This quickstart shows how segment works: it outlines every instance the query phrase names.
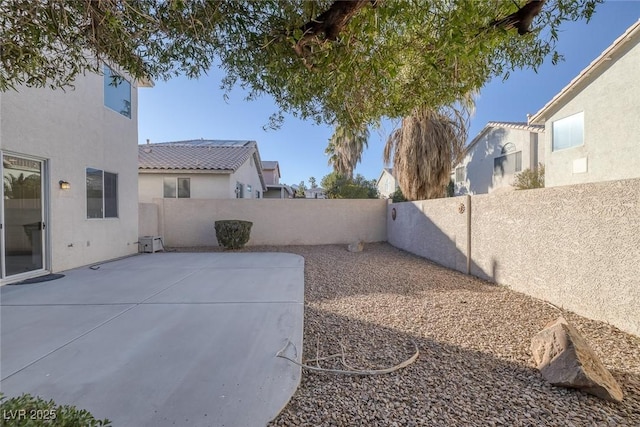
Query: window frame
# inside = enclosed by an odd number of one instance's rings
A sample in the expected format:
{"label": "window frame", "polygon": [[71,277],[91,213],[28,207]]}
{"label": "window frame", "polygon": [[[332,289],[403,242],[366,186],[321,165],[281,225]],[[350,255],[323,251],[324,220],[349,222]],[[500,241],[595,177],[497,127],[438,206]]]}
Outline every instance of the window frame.
{"label": "window frame", "polygon": [[[103,70],[103,103],[105,107],[129,119],[132,119],[132,90],[131,83],[125,78],[108,65],[104,63]],[[124,92],[119,87],[124,84],[126,84],[128,91],[127,98],[122,98],[119,92]],[[119,107],[115,105],[115,100],[120,101],[124,101],[124,107]],[[110,92],[111,96],[108,96],[108,89],[111,88]],[[107,81],[111,79],[111,83]]]}
{"label": "window frame", "polygon": [[[519,173],[522,171],[522,151],[515,151],[494,158],[493,172],[493,176],[499,176],[503,177],[506,175],[511,175]],[[505,171],[503,164],[508,160],[509,156],[514,156],[514,171]],[[501,173],[496,173],[496,169],[501,168]],[[497,163],[501,163],[498,166]]]}
{"label": "window frame", "polygon": [[[119,206],[118,173],[106,171],[99,168],[85,167],[85,187],[86,219],[90,220],[111,219],[119,219]],[[99,211],[99,217],[96,213],[95,199],[98,199],[97,194],[90,198],[90,191],[98,192],[98,188],[91,188],[89,178],[90,174],[97,177],[99,172],[100,180],[99,198],[102,200]],[[107,182],[111,182],[113,185],[109,186]],[[106,179],[107,175],[109,179]]]}
{"label": "window frame", "polygon": [[[191,198],[191,192],[190,177],[178,177],[164,176],[163,179],[163,198],[168,198],[166,199],[175,198],[182,199]],[[188,182],[187,188],[188,192],[188,196],[180,196],[181,188],[184,190],[181,186],[181,182]],[[167,183],[173,183],[172,191],[173,195],[167,195]]]}
{"label": "window frame", "polygon": [[[584,146],[584,110],[564,117],[560,119],[555,120],[551,123],[552,139],[551,146],[552,152],[560,151],[574,148]],[[562,125],[569,125],[569,145],[563,144],[559,148],[557,142],[560,129],[557,128]],[[578,134],[573,134],[578,130],[575,124],[571,122],[576,120],[580,120],[579,127],[579,136],[580,140],[577,144],[572,140],[577,139]],[[561,130],[567,132],[566,128]]]}

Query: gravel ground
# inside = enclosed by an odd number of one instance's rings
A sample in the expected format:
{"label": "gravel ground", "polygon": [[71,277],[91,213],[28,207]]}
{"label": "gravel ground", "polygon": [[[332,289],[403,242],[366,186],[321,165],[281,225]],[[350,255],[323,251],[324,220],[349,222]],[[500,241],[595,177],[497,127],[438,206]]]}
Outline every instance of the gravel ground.
{"label": "gravel ground", "polygon": [[[248,247],[242,251],[274,251],[295,253],[305,257],[305,289],[304,360],[324,357],[344,351],[347,364],[362,369],[377,369],[392,366],[410,357],[418,346],[421,354],[414,364],[387,375],[359,377],[336,375],[304,371],[300,387],[278,417],[271,422],[273,426],[640,426],[640,339],[605,323],[591,320],[497,285],[446,269],[384,243],[366,245],[362,253],[349,253],[344,245],[265,247]],[[578,329],[622,387],[626,397],[621,404],[610,403],[580,392],[549,386],[535,369],[529,347],[532,336],[561,314]],[[320,367],[343,369],[337,357],[319,362]],[[213,247],[198,250],[219,250]]]}

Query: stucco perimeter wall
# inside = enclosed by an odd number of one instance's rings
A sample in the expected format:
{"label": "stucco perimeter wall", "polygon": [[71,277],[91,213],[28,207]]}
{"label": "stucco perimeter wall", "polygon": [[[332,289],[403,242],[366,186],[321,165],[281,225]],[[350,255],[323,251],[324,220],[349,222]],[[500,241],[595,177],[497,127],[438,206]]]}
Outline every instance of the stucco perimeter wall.
{"label": "stucco perimeter wall", "polygon": [[139,203],[138,211],[139,213],[139,219],[138,230],[139,236],[159,236],[159,208],[157,204],[151,203]]}
{"label": "stucco perimeter wall", "polygon": [[[424,201],[396,203],[388,206],[387,225],[387,239],[389,243],[396,247],[426,258],[442,265],[466,273],[467,233],[467,196]],[[394,208],[396,216],[395,221],[392,215]],[[464,206],[464,211],[460,206]]]}
{"label": "stucco perimeter wall", "polygon": [[[366,242],[386,241],[386,201],[377,199],[357,200],[275,199],[242,199],[220,200],[194,199],[154,199],[154,203],[158,205],[159,223],[158,234],[164,237],[164,245],[172,247],[207,246],[217,246],[213,221],[225,219],[238,219],[252,221],[253,225],[249,245],[297,245],[344,244],[359,240]],[[141,224],[146,220],[141,218]]]}
{"label": "stucco perimeter wall", "polygon": [[[466,272],[466,234],[470,229],[471,244],[469,266],[471,274],[509,287],[514,290],[545,300],[589,318],[605,321],[640,337],[640,179],[633,179],[548,188],[499,194],[489,194],[416,202],[389,204],[387,221],[388,243],[458,271]],[[461,204],[465,204],[465,214],[458,214]],[[465,219],[471,207],[469,229]],[[392,209],[396,209],[396,221],[392,219]]]}
{"label": "stucco perimeter wall", "polygon": [[587,317],[608,322],[626,331],[640,336],[640,180],[636,179],[513,192],[494,196],[482,195],[472,197],[471,250],[472,264],[471,273],[507,286],[513,289],[547,301]]}

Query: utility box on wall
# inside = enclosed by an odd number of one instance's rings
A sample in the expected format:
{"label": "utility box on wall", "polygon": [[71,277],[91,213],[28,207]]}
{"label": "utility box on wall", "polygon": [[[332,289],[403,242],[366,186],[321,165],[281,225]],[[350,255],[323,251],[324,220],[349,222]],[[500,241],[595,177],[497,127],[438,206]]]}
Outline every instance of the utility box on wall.
{"label": "utility box on wall", "polygon": [[161,237],[157,236],[145,236],[139,238],[139,252],[144,253],[153,253],[164,250],[162,241]]}

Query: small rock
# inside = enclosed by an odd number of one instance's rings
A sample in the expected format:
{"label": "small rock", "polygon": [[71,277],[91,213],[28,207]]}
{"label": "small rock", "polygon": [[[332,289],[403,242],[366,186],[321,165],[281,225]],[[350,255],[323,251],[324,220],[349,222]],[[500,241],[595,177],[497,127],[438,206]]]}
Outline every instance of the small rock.
{"label": "small rock", "polygon": [[353,252],[362,252],[363,248],[363,242],[361,241],[355,241],[357,242],[350,243],[348,246],[348,251]]}
{"label": "small rock", "polygon": [[538,368],[545,379],[553,385],[578,389],[606,400],[620,403],[624,397],[621,388],[612,376],[576,329],[562,317],[546,326],[543,330],[533,337],[531,344],[531,350]]}

